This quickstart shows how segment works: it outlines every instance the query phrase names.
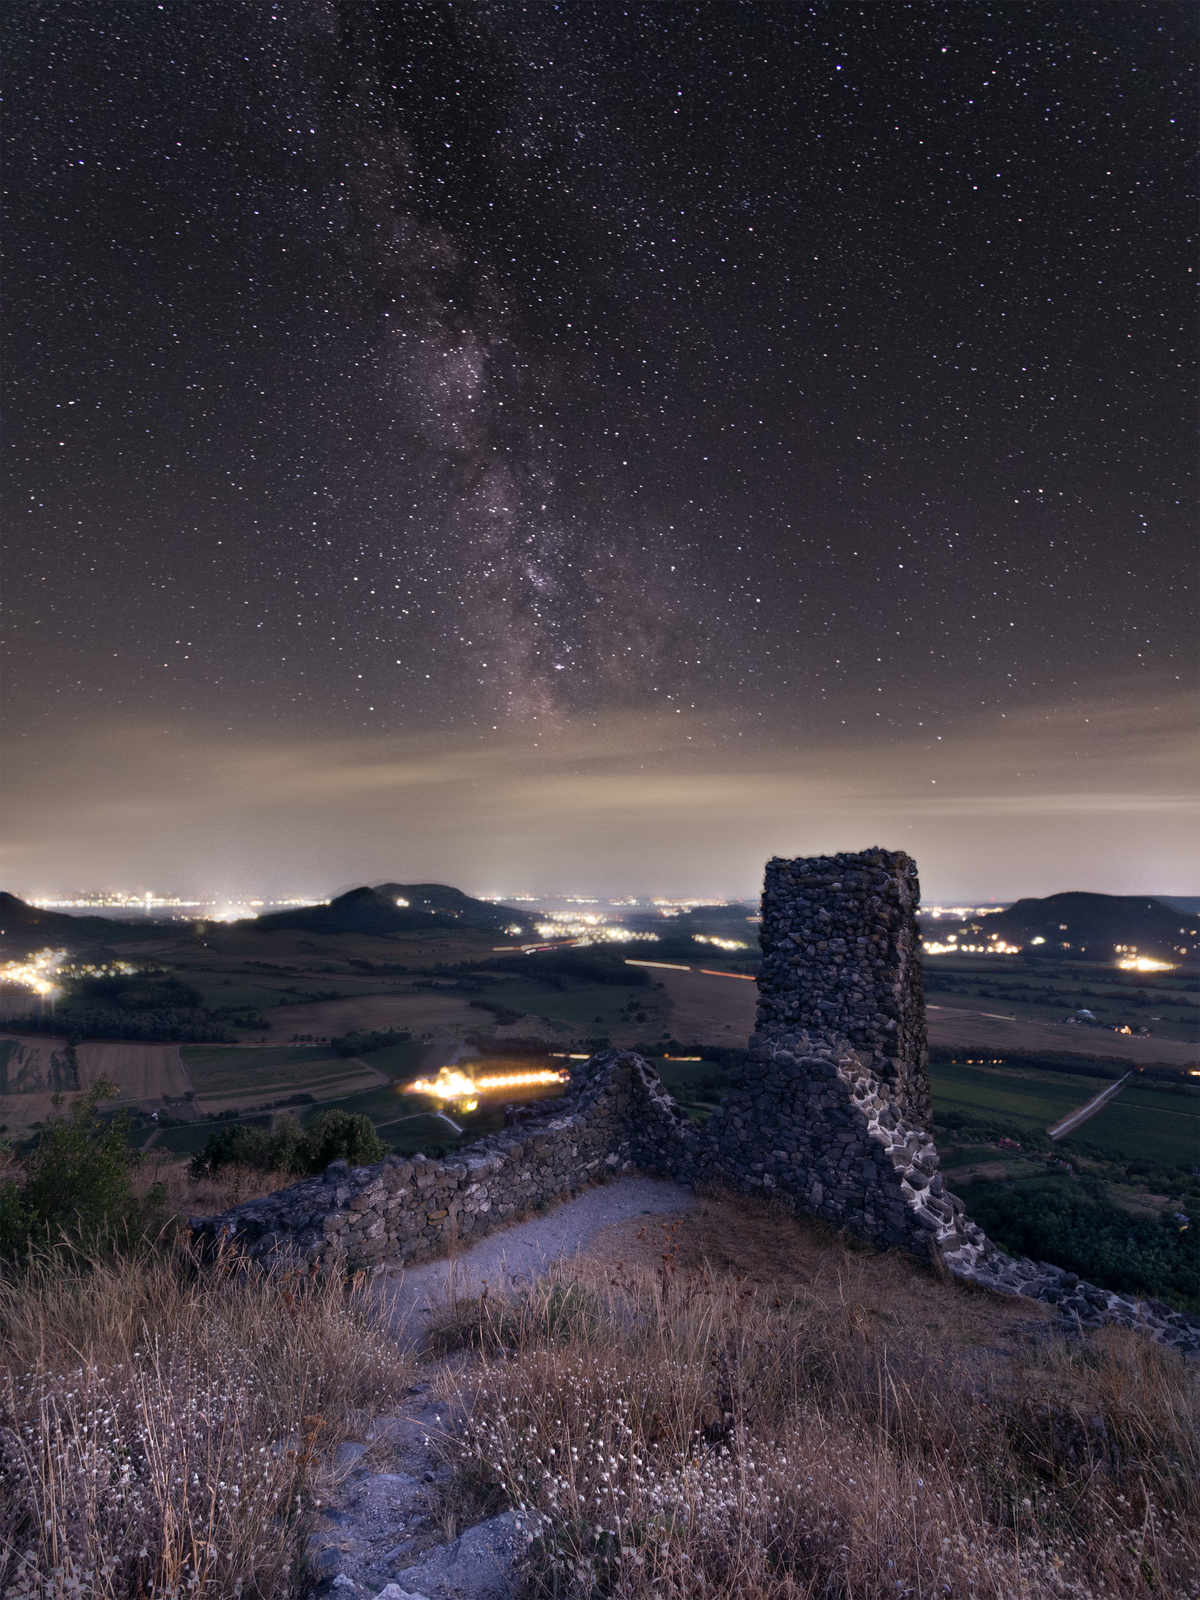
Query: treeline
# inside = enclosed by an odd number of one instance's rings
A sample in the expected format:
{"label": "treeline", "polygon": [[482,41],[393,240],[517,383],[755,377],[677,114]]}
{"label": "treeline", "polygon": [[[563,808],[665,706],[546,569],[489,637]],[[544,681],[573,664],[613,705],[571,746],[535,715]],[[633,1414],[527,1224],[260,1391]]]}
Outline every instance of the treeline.
{"label": "treeline", "polygon": [[381,1160],[390,1148],[380,1141],[368,1116],[333,1108],[316,1116],[306,1130],[289,1114],[280,1117],[273,1135],[267,1128],[243,1123],[225,1126],[210,1134],[203,1149],[191,1159],[190,1174],[195,1179],[217,1174],[223,1166],[235,1163],[264,1171],[283,1171],[299,1176],[323,1171],[333,1161],[344,1158],[354,1167]]}
{"label": "treeline", "polygon": [[1013,1187],[976,1180],[963,1193],[972,1217],[996,1243],[1010,1254],[1048,1261],[1113,1292],[1147,1295],[1200,1311],[1200,1216],[1182,1224],[1171,1211],[1158,1218],[1135,1216],[1110,1202],[1097,1180],[1049,1176],[1045,1181],[1021,1183]]}
{"label": "treeline", "polygon": [[332,1038],[330,1044],[335,1054],[340,1057],[358,1056],[410,1041],[412,1037],[411,1032],[392,1029],[387,1031],[363,1030]]}
{"label": "treeline", "polygon": [[929,1046],[929,1065],[967,1064],[969,1058],[976,1063],[1023,1066],[1047,1069],[1072,1075],[1103,1079],[1111,1081],[1122,1076],[1133,1067],[1133,1062],[1125,1058],[1096,1056],[1080,1054],[1020,1051],[1000,1052],[993,1046],[978,1045],[954,1047]]}
{"label": "treeline", "polygon": [[140,1042],[230,1043],[235,1041],[221,1020],[205,1010],[183,1009],[132,1012],[60,1010],[42,1017],[33,1012],[0,1018],[0,1026],[13,1032],[68,1035],[72,1040],[113,1039]]}

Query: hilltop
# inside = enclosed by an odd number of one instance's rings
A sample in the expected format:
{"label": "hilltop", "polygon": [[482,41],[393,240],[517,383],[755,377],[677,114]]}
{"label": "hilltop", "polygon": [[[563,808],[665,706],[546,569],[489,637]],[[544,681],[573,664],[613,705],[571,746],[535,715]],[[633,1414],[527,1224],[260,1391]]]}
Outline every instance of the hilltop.
{"label": "hilltop", "polygon": [[242,924],[257,931],[296,930],[326,934],[359,933],[383,934],[429,930],[436,928],[472,928],[500,935],[519,915],[510,908],[472,898],[456,888],[434,883],[413,884],[385,883],[373,888],[363,886],[350,890],[331,901],[262,916]]}
{"label": "hilltop", "polygon": [[164,924],[148,920],[123,920],[89,915],[79,916],[43,909],[30,904],[7,892],[0,891],[0,933],[7,942],[23,948],[39,945],[101,945],[124,944],[143,938],[162,939]]}
{"label": "hilltop", "polygon": [[962,924],[958,930],[960,938],[981,932],[989,942],[996,939],[1047,955],[1067,955],[1095,962],[1108,961],[1120,953],[1133,950],[1141,955],[1177,963],[1181,957],[1194,959],[1200,950],[1200,926],[1194,914],[1183,912],[1152,896],[1114,896],[1073,890],[1043,898],[1022,898],[1006,909]]}

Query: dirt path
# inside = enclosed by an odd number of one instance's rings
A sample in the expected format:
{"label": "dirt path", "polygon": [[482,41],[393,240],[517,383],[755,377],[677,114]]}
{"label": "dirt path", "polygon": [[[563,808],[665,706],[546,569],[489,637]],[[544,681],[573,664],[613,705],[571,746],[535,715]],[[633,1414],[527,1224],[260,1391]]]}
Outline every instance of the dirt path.
{"label": "dirt path", "polygon": [[555,1262],[576,1256],[608,1229],[635,1219],[654,1219],[694,1208],[697,1202],[692,1191],[674,1183],[629,1176],[587,1191],[539,1216],[491,1234],[453,1259],[443,1258],[380,1277],[378,1290],[388,1305],[393,1328],[403,1341],[421,1349],[435,1307],[452,1291],[461,1297],[475,1297],[486,1281],[494,1293],[503,1284],[540,1275]]}

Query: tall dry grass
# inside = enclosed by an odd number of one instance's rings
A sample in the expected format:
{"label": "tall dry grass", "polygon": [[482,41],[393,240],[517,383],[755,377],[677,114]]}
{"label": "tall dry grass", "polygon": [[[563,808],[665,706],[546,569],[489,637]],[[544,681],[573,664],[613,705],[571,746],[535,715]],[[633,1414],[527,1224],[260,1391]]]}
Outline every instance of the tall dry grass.
{"label": "tall dry grass", "polygon": [[326,1453],[365,1424],[365,1415],[397,1403],[414,1370],[377,1326],[363,1284],[298,1269],[255,1270],[228,1260],[201,1271],[185,1250],[148,1253],[129,1259],[80,1261],[62,1253],[0,1283],[0,1592],[14,1600],[89,1597],[243,1596],[274,1600],[299,1592],[308,1535],[332,1481]]}
{"label": "tall dry grass", "polygon": [[283,1171],[261,1171],[239,1163],[229,1163],[216,1174],[195,1179],[190,1176],[188,1163],[165,1155],[158,1160],[151,1149],[131,1171],[131,1189],[141,1203],[162,1209],[185,1227],[188,1216],[216,1216],[230,1208],[273,1193],[296,1182],[296,1175]]}
{"label": "tall dry grass", "polygon": [[441,1345],[466,1344],[482,1352],[482,1364],[443,1382],[443,1400],[460,1421],[442,1443],[456,1470],[457,1515],[464,1520],[508,1506],[528,1510],[542,1530],[529,1558],[528,1593],[533,1596],[769,1600],[816,1596],[1036,1600],[1046,1597],[1190,1597],[1200,1594],[1200,1404],[1196,1370],[1137,1336],[1116,1328],[1077,1344],[1040,1340],[1009,1357],[865,1315],[862,1285],[872,1263],[786,1297],[704,1267],[682,1272],[669,1242],[659,1268],[574,1266],[500,1302],[485,1295],[446,1307]]}

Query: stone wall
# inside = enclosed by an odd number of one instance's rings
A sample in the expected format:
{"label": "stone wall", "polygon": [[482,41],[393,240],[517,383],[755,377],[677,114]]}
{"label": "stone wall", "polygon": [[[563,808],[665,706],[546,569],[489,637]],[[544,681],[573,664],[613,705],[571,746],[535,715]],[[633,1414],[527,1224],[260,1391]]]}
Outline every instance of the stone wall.
{"label": "stone wall", "polygon": [[532,1105],[513,1126],[442,1161],[397,1157],[353,1170],[336,1161],[326,1173],[215,1217],[191,1219],[202,1246],[227,1238],[253,1257],[280,1252],[374,1270],[472,1243],[499,1224],[634,1166],[690,1186],[704,1183],[774,1197],[883,1248],[897,1247],[943,1263],[960,1278],[1056,1304],[1074,1321],[1136,1321],[1179,1349],[1200,1353],[1200,1319],[1099,1290],[1046,1263],[1011,1259],[995,1247],[943,1183],[933,1139],[916,909],[920,892],[914,863],[904,853],[871,852],[768,863],[761,932],[764,959],[756,1030],[740,1080],[701,1129],[680,1109],[649,1064],[632,1052],[603,1051],[578,1067],[562,1100]]}
{"label": "stone wall", "polygon": [[382,1162],[353,1169],[336,1161],[322,1174],[212,1218],[191,1218],[192,1232],[203,1247],[225,1239],[253,1257],[282,1251],[312,1261],[333,1254],[355,1269],[440,1254],[454,1243],[468,1245],[511,1217],[570,1195],[631,1163],[630,1142],[633,1059],[610,1051],[583,1063],[562,1100],[537,1103],[501,1134],[486,1138],[444,1161],[389,1156]]}
{"label": "stone wall", "polygon": [[763,956],[757,1024],[758,1039],[775,1039],[805,1031],[835,1034],[849,1043],[881,1082],[889,1085],[896,1112],[916,1127],[932,1127],[919,931],[916,919],[920,890],[915,863],[907,854],[873,849],[861,853],[798,859],[774,858],[767,862],[760,933]]}

